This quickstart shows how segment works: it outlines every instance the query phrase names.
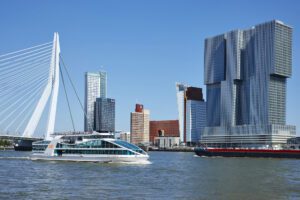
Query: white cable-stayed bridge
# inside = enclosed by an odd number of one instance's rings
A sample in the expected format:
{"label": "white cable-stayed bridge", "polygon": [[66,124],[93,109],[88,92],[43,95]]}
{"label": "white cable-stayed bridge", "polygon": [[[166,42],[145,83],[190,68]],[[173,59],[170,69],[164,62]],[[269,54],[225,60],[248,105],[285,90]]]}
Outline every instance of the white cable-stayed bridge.
{"label": "white cable-stayed bridge", "polygon": [[[4,139],[27,140],[31,142],[42,139],[41,137],[34,137],[37,127],[41,119],[43,112],[45,112],[46,105],[49,105],[44,139],[49,140],[54,132],[56,114],[60,79],[61,74],[65,93],[67,100],[74,132],[75,129],[72,115],[60,65],[60,45],[58,33],[54,33],[54,37],[53,41],[13,52],[0,55],[0,138]],[[75,90],[75,92],[82,108],[83,107]],[[74,90],[73,83],[71,82]]]}

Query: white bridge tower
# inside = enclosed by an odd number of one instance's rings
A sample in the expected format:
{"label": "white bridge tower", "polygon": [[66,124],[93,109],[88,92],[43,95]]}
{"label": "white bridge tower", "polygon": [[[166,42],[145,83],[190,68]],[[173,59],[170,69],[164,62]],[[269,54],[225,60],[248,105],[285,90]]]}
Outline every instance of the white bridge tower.
{"label": "white bridge tower", "polygon": [[24,131],[23,136],[26,137],[32,137],[39,122],[42,114],[51,95],[51,97],[48,120],[46,134],[46,138],[44,139],[48,140],[51,139],[50,135],[55,132],[54,131],[56,113],[59,84],[59,79],[60,71],[59,67],[60,51],[59,35],[55,31],[54,36],[51,60],[49,74],[48,81],[33,113]]}

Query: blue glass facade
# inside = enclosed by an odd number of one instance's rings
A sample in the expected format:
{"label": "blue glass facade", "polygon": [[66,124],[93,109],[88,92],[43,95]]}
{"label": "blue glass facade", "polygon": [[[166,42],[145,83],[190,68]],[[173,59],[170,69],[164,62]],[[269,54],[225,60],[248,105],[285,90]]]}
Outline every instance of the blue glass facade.
{"label": "blue glass facade", "polygon": [[206,102],[203,101],[187,100],[186,105],[186,142],[190,142],[195,143],[199,142],[200,139],[206,125]]}
{"label": "blue glass facade", "polygon": [[94,113],[95,115],[94,117],[95,121],[95,125],[94,130],[98,131],[99,132],[114,132],[115,130],[115,100],[110,98],[97,98],[95,104],[95,109]]}
{"label": "blue glass facade", "polygon": [[206,102],[204,101],[201,88],[191,87],[184,84],[178,83],[176,84],[177,98],[179,121],[180,143],[185,143],[188,145],[198,143],[200,139],[206,125]]}
{"label": "blue glass facade", "polygon": [[[214,37],[205,39],[205,62],[204,77],[207,88],[207,126],[204,131],[203,142],[226,143],[232,143],[233,141],[240,143],[245,142],[243,136],[250,136],[249,143],[260,143],[271,144],[284,143],[286,139],[295,135],[296,131],[295,126],[286,126],[286,79],[291,76],[292,63],[291,62],[292,48],[292,28],[279,21],[274,20],[269,22],[258,25],[248,30],[236,30]],[[237,141],[233,138],[239,138]]]}
{"label": "blue glass facade", "polygon": [[93,73],[91,72],[86,72],[85,77],[85,109],[84,126],[84,130],[87,131],[91,131],[96,128],[95,127],[95,118],[94,120],[95,112],[94,114],[95,108],[95,104],[96,98],[106,98],[107,94],[107,73],[103,71]]}

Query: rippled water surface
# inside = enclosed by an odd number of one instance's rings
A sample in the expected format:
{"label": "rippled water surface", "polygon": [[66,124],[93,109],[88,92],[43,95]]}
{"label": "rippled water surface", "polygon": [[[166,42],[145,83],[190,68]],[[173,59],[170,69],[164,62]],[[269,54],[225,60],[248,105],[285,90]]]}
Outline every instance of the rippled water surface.
{"label": "rippled water surface", "polygon": [[144,165],[87,163],[65,162],[53,162],[33,161],[26,159],[31,153],[27,152],[0,151],[0,199],[300,199],[300,160],[292,159],[221,158],[200,158],[191,153],[157,152],[150,152],[150,160],[152,164]]}

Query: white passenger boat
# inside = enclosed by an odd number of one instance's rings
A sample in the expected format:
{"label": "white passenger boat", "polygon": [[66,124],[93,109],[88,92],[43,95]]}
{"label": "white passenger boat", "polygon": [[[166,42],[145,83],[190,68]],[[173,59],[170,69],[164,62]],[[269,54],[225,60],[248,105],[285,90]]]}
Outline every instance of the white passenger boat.
{"label": "white passenger boat", "polygon": [[114,139],[106,134],[95,133],[91,134],[65,135],[56,136],[53,140],[49,141],[45,140],[36,142],[33,143],[33,153],[30,160],[40,160],[63,161],[79,161],[113,163],[118,162],[147,164],[149,156],[145,151],[135,145],[122,140]]}

